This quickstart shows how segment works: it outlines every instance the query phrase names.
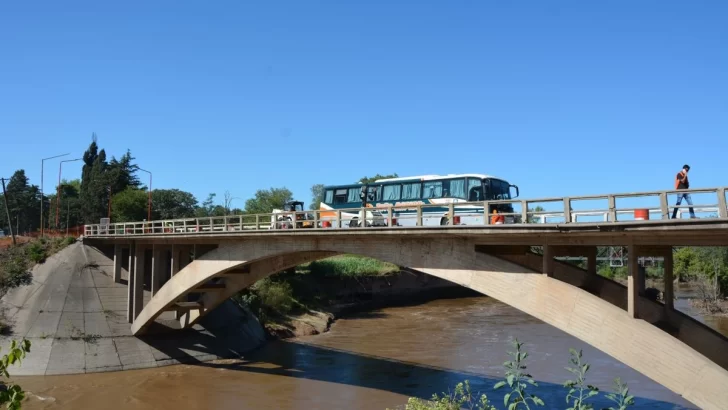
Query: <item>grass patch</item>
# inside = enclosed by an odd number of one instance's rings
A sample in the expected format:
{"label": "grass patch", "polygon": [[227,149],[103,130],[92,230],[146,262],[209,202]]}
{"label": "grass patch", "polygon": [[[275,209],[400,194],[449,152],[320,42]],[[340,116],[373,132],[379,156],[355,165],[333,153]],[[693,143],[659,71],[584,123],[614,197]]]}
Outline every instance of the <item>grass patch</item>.
{"label": "grass patch", "polygon": [[306,265],[301,265],[298,270],[302,273],[308,273],[313,275],[331,277],[351,277],[374,276],[384,276],[396,273],[400,270],[398,266],[390,263],[380,261],[376,259],[354,255],[339,255],[317,261],[312,262]]}

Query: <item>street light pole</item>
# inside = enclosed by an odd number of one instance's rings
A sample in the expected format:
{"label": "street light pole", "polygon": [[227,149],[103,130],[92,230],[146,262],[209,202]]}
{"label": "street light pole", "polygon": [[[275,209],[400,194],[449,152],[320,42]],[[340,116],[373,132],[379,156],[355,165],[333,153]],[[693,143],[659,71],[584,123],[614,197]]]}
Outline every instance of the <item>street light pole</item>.
{"label": "street light pole", "polygon": [[57,195],[56,218],[56,229],[60,228],[59,227],[59,218],[61,194],[61,180],[62,164],[65,162],[72,162],[81,160],[81,158],[76,158],[78,159],[68,160],[64,160],[60,161],[59,166],[59,174],[57,190]]}
{"label": "street light pole", "polygon": [[43,215],[44,201],[43,180],[44,172],[43,174],[44,168],[44,161],[47,160],[69,155],[70,153],[63,154],[54,156],[42,159],[41,176],[41,187],[40,210],[40,236],[43,237]]}
{"label": "street light pole", "polygon": [[150,177],[149,185],[148,190],[148,215],[147,220],[150,224],[151,222],[152,196],[152,174],[151,172],[137,167],[138,170],[148,173]]}

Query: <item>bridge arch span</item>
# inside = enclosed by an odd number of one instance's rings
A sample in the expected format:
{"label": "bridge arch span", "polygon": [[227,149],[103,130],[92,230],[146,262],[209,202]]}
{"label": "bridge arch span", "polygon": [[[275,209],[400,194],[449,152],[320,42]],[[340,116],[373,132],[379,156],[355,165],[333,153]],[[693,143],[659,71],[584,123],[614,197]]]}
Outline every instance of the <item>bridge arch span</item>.
{"label": "bridge arch span", "polygon": [[181,297],[210,280],[220,280],[226,284],[222,291],[205,293],[203,299],[204,309],[190,311],[181,317],[183,325],[189,325],[223,301],[258,280],[298,264],[344,253],[358,254],[409,267],[464,286],[499,300],[560,329],[599,349],[703,408],[721,408],[728,400],[728,372],[682,342],[645,321],[631,318],[624,310],[579,288],[496,257],[475,251],[475,243],[468,239],[447,238],[422,240],[414,239],[382,239],[376,242],[351,239],[326,240],[300,237],[288,239],[257,240],[224,243],[191,263],[166,283],[144,308],[131,327],[135,335],[142,334],[157,316]]}

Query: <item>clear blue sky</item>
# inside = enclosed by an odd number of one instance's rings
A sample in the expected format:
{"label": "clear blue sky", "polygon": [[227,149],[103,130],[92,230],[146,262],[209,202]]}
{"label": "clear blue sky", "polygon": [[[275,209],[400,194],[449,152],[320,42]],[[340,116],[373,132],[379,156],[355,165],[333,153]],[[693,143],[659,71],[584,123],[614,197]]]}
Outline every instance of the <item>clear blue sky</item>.
{"label": "clear blue sky", "polygon": [[[308,204],[310,185],[348,183],[368,174],[396,172],[400,175],[477,172],[498,175],[520,186],[523,198],[672,188],[674,175],[685,162],[691,164],[691,182],[696,188],[728,184],[728,1],[545,1],[497,2],[493,1],[225,2],[5,2],[0,9],[0,175],[24,168],[34,183],[40,183],[40,158],[70,151],[79,158],[96,131],[100,145],[117,158],[130,148],[139,165],[154,172],[154,188],[180,188],[193,192],[201,202],[208,193],[230,190],[238,207],[259,188],[286,186]],[[57,177],[58,160],[46,161],[46,192],[51,191]],[[80,177],[80,164],[65,164],[65,177]]]}

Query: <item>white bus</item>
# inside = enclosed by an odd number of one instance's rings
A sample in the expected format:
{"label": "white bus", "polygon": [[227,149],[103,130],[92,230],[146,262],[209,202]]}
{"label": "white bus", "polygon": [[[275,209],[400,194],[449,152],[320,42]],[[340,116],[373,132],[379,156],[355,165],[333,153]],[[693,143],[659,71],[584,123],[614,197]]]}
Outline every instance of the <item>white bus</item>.
{"label": "white bus", "polygon": [[[369,184],[353,184],[324,187],[324,199],[320,206],[322,226],[336,226],[336,210],[341,210],[341,226],[358,227],[364,215],[347,209],[367,207],[366,226],[388,226],[387,208],[391,206],[404,207],[408,205],[444,205],[440,207],[432,206],[424,207],[422,211],[423,226],[448,225],[448,208],[451,203],[481,202],[488,200],[507,200],[519,196],[519,188],[500,178],[482,174],[452,174],[448,175],[429,175],[381,179]],[[453,218],[453,225],[482,225],[484,214],[482,204],[456,206]],[[397,208],[393,216],[397,226],[416,226],[416,208]],[[490,211],[496,210],[501,213],[512,213],[514,208],[509,204],[493,204]],[[514,223],[514,217],[507,216],[504,223]],[[361,200],[365,198],[365,207]]]}

